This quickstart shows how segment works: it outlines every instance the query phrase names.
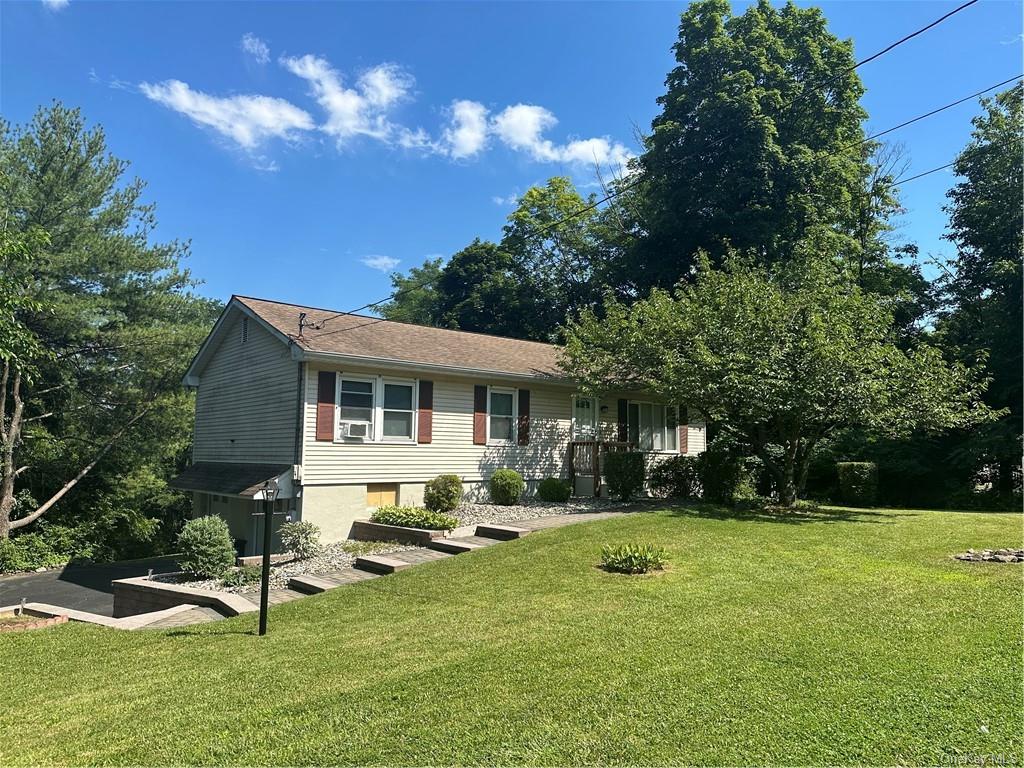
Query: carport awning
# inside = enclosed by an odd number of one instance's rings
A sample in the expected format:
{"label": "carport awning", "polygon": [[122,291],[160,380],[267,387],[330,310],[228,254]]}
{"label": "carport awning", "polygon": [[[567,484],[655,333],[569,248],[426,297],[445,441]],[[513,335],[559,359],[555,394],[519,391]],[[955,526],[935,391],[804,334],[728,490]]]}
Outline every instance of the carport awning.
{"label": "carport awning", "polygon": [[191,466],[169,482],[170,487],[184,491],[192,491],[249,497],[254,497],[267,480],[274,479],[291,472],[291,465],[283,464],[252,464],[209,462],[199,462]]}

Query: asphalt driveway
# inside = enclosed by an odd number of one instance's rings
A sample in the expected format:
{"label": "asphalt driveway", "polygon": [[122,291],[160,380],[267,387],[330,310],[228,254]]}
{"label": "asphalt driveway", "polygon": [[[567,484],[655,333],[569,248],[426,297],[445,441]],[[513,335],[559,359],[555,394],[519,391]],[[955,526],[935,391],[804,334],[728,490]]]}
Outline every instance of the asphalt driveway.
{"label": "asphalt driveway", "polygon": [[59,570],[52,570],[40,573],[27,573],[0,576],[0,606],[16,605],[24,598],[30,602],[43,602],[66,608],[85,611],[108,616],[112,615],[113,601],[111,582],[116,579],[145,576],[150,568],[158,573],[178,570],[172,557],[163,557],[132,561],[89,565],[72,565]]}

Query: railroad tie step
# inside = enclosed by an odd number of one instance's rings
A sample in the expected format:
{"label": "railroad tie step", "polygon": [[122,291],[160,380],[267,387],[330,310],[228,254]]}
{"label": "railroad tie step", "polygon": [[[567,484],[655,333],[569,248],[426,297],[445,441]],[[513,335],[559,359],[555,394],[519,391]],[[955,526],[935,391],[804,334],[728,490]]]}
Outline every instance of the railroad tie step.
{"label": "railroad tie step", "polygon": [[367,555],[357,557],[354,564],[354,567],[361,570],[381,574],[391,574],[403,569],[407,568],[413,565],[414,563],[385,555]]}
{"label": "railroad tie step", "polygon": [[450,539],[437,539],[432,541],[427,545],[429,549],[454,554],[460,554],[484,547],[485,544],[479,543],[458,538]]}
{"label": "railroad tie step", "polygon": [[334,588],[337,585],[314,575],[306,574],[292,577],[288,581],[288,589],[310,595],[324,592]]}
{"label": "railroad tie step", "polygon": [[500,525],[478,525],[476,529],[476,536],[493,539],[506,540],[512,540],[520,538],[530,533],[529,529]]}

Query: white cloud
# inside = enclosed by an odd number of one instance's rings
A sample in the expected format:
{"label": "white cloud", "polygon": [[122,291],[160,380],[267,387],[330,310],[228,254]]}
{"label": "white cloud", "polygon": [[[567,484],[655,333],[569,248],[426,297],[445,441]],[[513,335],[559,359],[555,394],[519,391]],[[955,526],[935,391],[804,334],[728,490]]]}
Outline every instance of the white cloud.
{"label": "white cloud", "polygon": [[504,196],[495,195],[491,198],[493,203],[499,206],[510,206],[515,205],[518,201],[520,196],[517,191]]}
{"label": "white cloud", "polygon": [[228,97],[216,97],[190,88],[188,84],[177,80],[168,80],[158,84],[140,83],[139,88],[148,98],[185,115],[197,124],[210,127],[248,150],[252,150],[268,138],[294,139],[297,131],[313,130],[314,122],[310,115],[286,100],[259,95],[240,95]]}
{"label": "white cloud", "polygon": [[258,64],[265,64],[269,62],[270,58],[270,50],[268,45],[261,39],[252,33],[245,33],[241,39],[240,44],[242,51],[252,56]]}
{"label": "white cloud", "polygon": [[367,267],[383,272],[389,272],[396,268],[400,262],[400,259],[382,255],[370,255],[361,257],[360,261]]}
{"label": "white cloud", "polygon": [[621,143],[612,141],[606,137],[572,140],[563,145],[557,145],[542,135],[557,124],[557,118],[548,110],[537,105],[518,104],[506,108],[492,120],[492,130],[510,148],[527,153],[537,162],[562,162],[583,165],[597,164],[610,167],[614,171],[620,171],[633,153]]}
{"label": "white cloud", "polygon": [[451,104],[449,125],[443,131],[443,141],[451,158],[460,159],[470,157],[485,149],[488,137],[487,108],[478,102],[467,100],[456,100]]}
{"label": "white cloud", "polygon": [[57,11],[61,10],[69,5],[70,0],[42,0],[44,6],[51,11]]}
{"label": "white cloud", "polygon": [[394,64],[379,65],[362,74],[353,89],[345,87],[340,74],[323,58],[308,54],[301,57],[284,57],[279,61],[287,70],[311,83],[312,94],[328,115],[322,129],[342,144],[348,139],[362,135],[385,141],[415,142],[418,131],[401,130],[390,122],[387,115],[389,109],[405,98],[414,84],[413,78]]}
{"label": "white cloud", "polygon": [[543,132],[557,124],[557,118],[548,110],[539,106],[523,104],[518,104],[506,108],[492,120],[494,133],[510,148],[529,153],[534,159],[544,162],[558,161],[558,157],[552,142],[542,138]]}

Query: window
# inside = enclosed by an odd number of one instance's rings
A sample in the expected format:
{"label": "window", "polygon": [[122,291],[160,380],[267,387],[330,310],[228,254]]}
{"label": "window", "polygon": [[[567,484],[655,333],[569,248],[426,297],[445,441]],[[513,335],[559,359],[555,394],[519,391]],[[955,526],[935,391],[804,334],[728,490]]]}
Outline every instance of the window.
{"label": "window", "polygon": [[342,440],[361,440],[365,442],[407,442],[415,440],[416,381],[391,379],[379,376],[369,377],[339,376],[337,408],[340,427],[339,436]]}
{"label": "window", "polygon": [[[367,439],[373,439],[374,389],[374,382],[369,380],[341,378],[339,388],[339,419],[343,427],[342,436],[361,437]],[[348,424],[348,435],[343,429]],[[364,424],[365,428],[352,429]]]}
{"label": "window", "polygon": [[678,451],[678,416],[676,407],[642,402],[630,402],[628,408],[627,432],[629,441],[637,445],[640,451]]}
{"label": "window", "polygon": [[591,440],[596,439],[598,432],[598,407],[596,398],[584,397],[573,397],[573,433],[574,439],[583,440]]}
{"label": "window", "polygon": [[514,390],[491,389],[489,395],[489,427],[488,442],[496,442],[511,443],[513,439],[514,417]]}
{"label": "window", "polygon": [[383,386],[382,423],[383,440],[413,440],[414,404],[414,384],[391,382],[385,380]]}

